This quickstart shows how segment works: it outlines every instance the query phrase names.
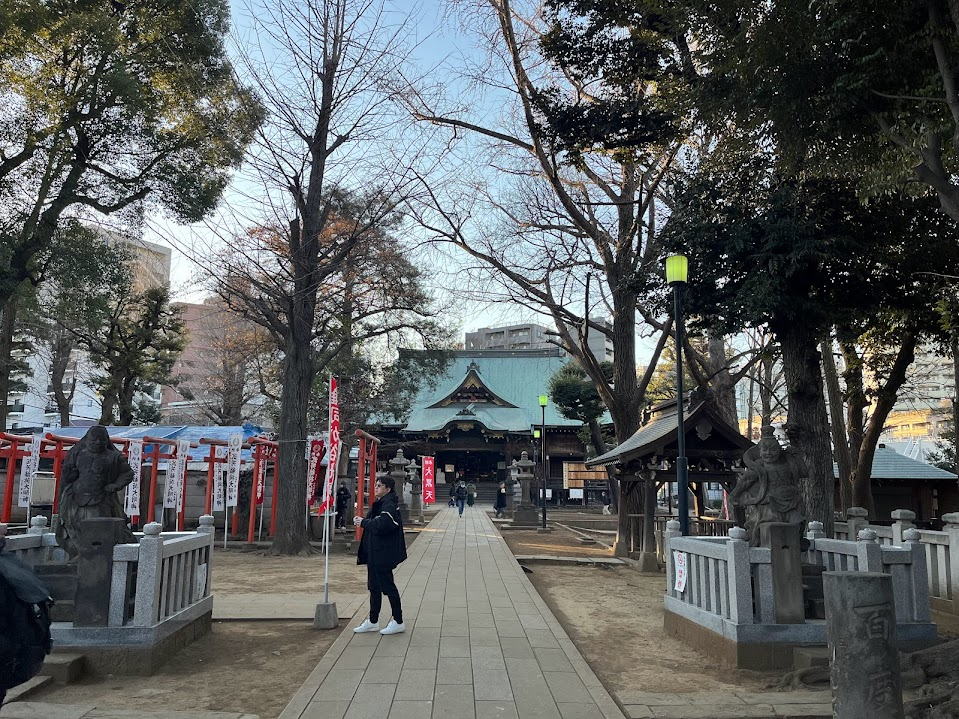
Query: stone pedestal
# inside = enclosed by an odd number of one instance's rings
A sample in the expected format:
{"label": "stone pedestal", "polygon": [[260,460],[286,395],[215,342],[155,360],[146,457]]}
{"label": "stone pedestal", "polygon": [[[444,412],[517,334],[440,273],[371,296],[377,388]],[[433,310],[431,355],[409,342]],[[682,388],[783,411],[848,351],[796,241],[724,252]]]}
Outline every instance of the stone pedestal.
{"label": "stone pedestal", "polygon": [[397,509],[405,526],[410,523],[410,513],[409,508],[404,499],[404,484],[407,478],[406,468],[410,461],[404,457],[403,449],[399,449],[395,457],[389,461],[390,470],[389,475],[395,480],[395,489],[398,499],[398,504]]}
{"label": "stone pedestal", "polygon": [[823,576],[825,598],[828,648],[833,660],[831,664],[831,679],[834,715],[843,719],[902,719],[904,713],[898,652],[896,646],[896,616],[891,575],[872,572],[825,572]]}
{"label": "stone pedestal", "polygon": [[81,521],[81,530],[75,540],[79,551],[74,614],[74,627],[107,627],[109,619],[114,547],[122,537],[126,529],[124,520],[117,518],[94,518]]}
{"label": "stone pedestal", "polygon": [[513,509],[512,526],[533,527],[538,526],[539,520],[537,509],[529,501],[529,491],[532,474],[529,470],[535,465],[528,458],[527,452],[523,452],[520,460],[516,463],[519,470],[518,477],[520,485],[520,504]]}

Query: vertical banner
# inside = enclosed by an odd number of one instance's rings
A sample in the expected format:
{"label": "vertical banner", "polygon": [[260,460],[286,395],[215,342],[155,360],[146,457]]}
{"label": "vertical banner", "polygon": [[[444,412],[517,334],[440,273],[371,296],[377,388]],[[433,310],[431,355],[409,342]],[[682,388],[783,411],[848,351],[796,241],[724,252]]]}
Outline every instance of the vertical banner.
{"label": "vertical banner", "polygon": [[331,508],[333,496],[333,491],[337,470],[340,445],[340,421],[338,397],[337,377],[330,377],[329,412],[329,450],[327,471],[323,489],[322,500],[319,510],[319,514],[323,514]]}
{"label": "vertical banner", "polygon": [[237,433],[230,436],[227,458],[227,475],[226,479],[227,483],[226,504],[227,507],[235,507],[238,505],[239,493],[239,484],[241,457],[242,442],[243,438],[241,433]]}
{"label": "vertical banner", "polygon": [[308,507],[312,505],[315,499],[319,479],[320,471],[322,467],[321,463],[324,452],[324,441],[318,437],[312,436],[308,438],[308,449],[307,488],[306,499]]}
{"label": "vertical banner", "polygon": [[178,440],[177,447],[177,459],[178,463],[177,480],[177,503],[176,508],[178,512],[182,511],[185,499],[185,494],[186,478],[189,458],[190,444],[190,440]]}
{"label": "vertical banner", "polygon": [[256,505],[259,506],[263,505],[264,500],[266,472],[268,462],[266,449],[265,445],[260,445],[259,450],[260,460],[258,464],[255,488],[256,494]]}
{"label": "vertical banner", "polygon": [[435,503],[435,461],[434,457],[422,457],[422,481],[423,503],[428,504]]}
{"label": "vertical banner", "polygon": [[32,493],[32,487],[34,476],[37,470],[40,452],[40,447],[42,440],[42,435],[34,434],[32,442],[30,454],[22,458],[18,499],[18,507],[24,508],[29,507]]}
{"label": "vertical banner", "polygon": [[138,516],[140,512],[140,493],[143,443],[143,439],[134,439],[129,442],[128,449],[129,453],[128,460],[133,472],[133,478],[130,484],[126,487],[124,505],[124,511],[128,516],[133,517]]}
{"label": "vertical banner", "polygon": [[175,457],[167,459],[165,477],[164,496],[163,505],[164,509],[177,508],[177,477],[179,473],[179,463],[180,457],[178,451]]}
{"label": "vertical banner", "polygon": [[[222,462],[215,462],[213,476],[213,492],[212,511],[225,511],[225,501],[224,482],[226,471],[226,461]],[[228,448],[224,446],[217,446],[215,449],[215,457],[221,459],[226,460],[227,456]]]}

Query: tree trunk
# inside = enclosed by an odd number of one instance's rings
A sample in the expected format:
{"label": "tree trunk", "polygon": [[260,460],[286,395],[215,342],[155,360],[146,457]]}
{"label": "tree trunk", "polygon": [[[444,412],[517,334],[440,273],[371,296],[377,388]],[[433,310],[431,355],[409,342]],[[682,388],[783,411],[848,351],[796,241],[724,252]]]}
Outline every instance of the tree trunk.
{"label": "tree trunk", "polygon": [[60,417],[60,427],[71,427],[70,407],[75,393],[77,379],[75,366],[69,392],[64,391],[63,383],[66,372],[69,367],[75,343],[71,334],[62,328],[55,325],[53,331],[57,334],[53,343],[53,353],[51,359],[51,380],[53,387],[54,398]]}
{"label": "tree trunk", "polygon": [[826,536],[831,536],[834,518],[834,480],[828,421],[817,338],[803,328],[794,326],[777,333],[780,341],[789,405],[787,415],[787,435],[793,447],[799,450],[806,462],[808,473],[801,486],[807,521],[815,520],[823,522]]}
{"label": "tree trunk", "polygon": [[888,377],[879,390],[873,411],[864,435],[852,483],[852,500],[855,506],[860,506],[867,509],[871,518],[877,519],[871,483],[871,472],[876,449],[886,420],[896,402],[899,390],[905,382],[907,369],[914,362],[918,336],[914,333],[907,333],[900,346]]}
{"label": "tree trunk", "polygon": [[6,431],[7,426],[8,404],[13,367],[12,358],[13,340],[17,311],[17,294],[12,294],[5,304],[0,322],[0,431]]}
{"label": "tree trunk", "polygon": [[[847,491],[849,498],[850,506],[860,506],[869,509],[865,504],[861,505],[857,503],[855,486],[858,481],[858,466],[863,446],[866,426],[865,415],[869,403],[865,393],[864,366],[855,344],[855,338],[840,331],[839,340],[845,366],[843,374],[846,387],[846,428],[848,461],[850,468]],[[863,496],[860,488],[859,495]]]}
{"label": "tree trunk", "polygon": [[[308,418],[308,409],[314,373],[308,338],[292,337],[288,340],[282,365],[283,383],[280,401],[279,452],[277,467],[279,487],[277,514],[277,527],[271,550],[273,555],[294,555],[311,553],[307,532],[306,473],[306,462],[303,442],[307,434]],[[291,335],[297,332],[294,324]]]}
{"label": "tree trunk", "polygon": [[136,392],[136,384],[134,378],[127,377],[122,380],[121,388],[118,394],[119,398],[118,406],[119,412],[118,426],[131,426],[134,416],[134,400]]}
{"label": "tree trunk", "polygon": [[715,407],[723,418],[733,427],[738,427],[738,414],[736,406],[735,385],[729,370],[729,362],[726,355],[726,346],[723,337],[713,334],[709,334],[708,342],[707,367],[715,403]]}
{"label": "tree trunk", "polygon": [[833,356],[831,339],[822,343],[821,352],[823,362],[824,376],[829,401],[830,427],[834,450],[834,457],[838,467],[838,479],[840,491],[840,507],[843,512],[850,506],[851,497],[850,484],[853,469],[849,449],[849,444],[843,414],[843,402],[835,360]]}

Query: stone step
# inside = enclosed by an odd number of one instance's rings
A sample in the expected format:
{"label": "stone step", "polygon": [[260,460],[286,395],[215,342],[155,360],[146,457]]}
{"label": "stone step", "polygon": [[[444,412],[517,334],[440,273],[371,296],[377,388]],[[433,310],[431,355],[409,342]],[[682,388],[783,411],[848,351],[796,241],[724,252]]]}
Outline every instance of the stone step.
{"label": "stone step", "polygon": [[[20,701],[39,691],[43,688],[53,683],[53,678],[48,676],[34,676],[28,681],[14,687],[7,692],[4,705]],[[6,712],[1,716],[6,717]]]}
{"label": "stone step", "polygon": [[793,665],[795,670],[815,667],[829,667],[829,655],[828,648],[824,646],[809,646],[807,647],[797,647],[793,649]]}
{"label": "stone step", "polygon": [[74,618],[74,601],[71,599],[61,599],[56,601],[51,610],[51,621],[58,622],[72,622]]}
{"label": "stone step", "polygon": [[62,684],[70,683],[80,678],[85,673],[85,658],[83,654],[63,653],[53,653],[46,658],[40,672],[41,676],[49,676],[56,682]]}

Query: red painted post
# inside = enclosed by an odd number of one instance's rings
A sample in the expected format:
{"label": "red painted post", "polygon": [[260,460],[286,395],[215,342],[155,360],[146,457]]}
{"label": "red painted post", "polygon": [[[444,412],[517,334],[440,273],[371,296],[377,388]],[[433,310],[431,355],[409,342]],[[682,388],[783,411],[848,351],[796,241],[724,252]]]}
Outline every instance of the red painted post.
{"label": "red painted post", "polygon": [[51,455],[54,461],[54,465],[53,470],[55,478],[55,487],[53,507],[52,512],[57,513],[58,511],[62,469],[63,462],[68,451],[67,444],[71,447],[79,441],[79,438],[59,436],[49,432],[46,436],[46,441],[54,442],[54,448]]}
{"label": "red painted post", "polygon": [[215,470],[216,463],[224,463],[227,458],[220,458],[216,456],[217,447],[222,446],[228,446],[228,442],[216,439],[201,438],[198,443],[209,445],[209,452],[207,458],[208,467],[206,492],[205,499],[205,514],[211,514],[212,510],[212,494]]}
{"label": "red painted post", "polygon": [[273,463],[273,488],[271,510],[271,521],[270,525],[269,536],[275,536],[278,496],[278,443],[271,441],[266,443],[268,450],[267,458]]}
{"label": "red painted post", "polygon": [[175,452],[163,452],[161,445],[171,445],[175,446],[175,441],[160,439],[146,436],[143,438],[144,444],[152,444],[152,448],[148,456],[152,459],[149,499],[149,503],[147,517],[147,523],[152,523],[155,519],[156,488],[158,476],[158,465],[160,459],[173,459],[175,456]]}
{"label": "red painted post", "polygon": [[[375,480],[377,447],[381,440],[357,428],[354,433],[360,440],[359,451],[357,491],[356,496],[357,516],[365,516],[364,506],[366,497],[365,484],[368,477],[370,478],[372,492],[372,484]],[[359,541],[362,536],[362,530],[358,525],[355,529],[355,540]]]}
{"label": "red painted post", "polygon": [[256,500],[259,469],[261,462],[264,461],[262,452],[263,444],[254,440],[250,440],[253,447],[253,468],[250,498],[250,508],[248,526],[248,535],[247,539],[248,543],[252,544],[254,540],[254,536],[256,515]]}
{"label": "red painted post", "polygon": [[16,461],[30,455],[31,451],[26,449],[22,450],[18,449],[20,444],[32,444],[32,437],[16,435],[7,433],[0,433],[0,440],[7,444],[0,446],[0,456],[7,458],[7,469],[2,511],[0,515],[0,522],[9,523],[11,518],[13,497],[13,487],[15,480]]}

